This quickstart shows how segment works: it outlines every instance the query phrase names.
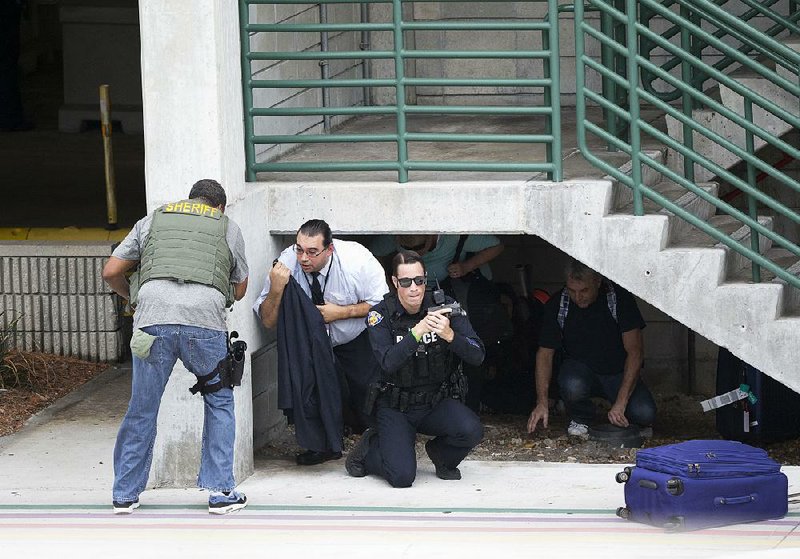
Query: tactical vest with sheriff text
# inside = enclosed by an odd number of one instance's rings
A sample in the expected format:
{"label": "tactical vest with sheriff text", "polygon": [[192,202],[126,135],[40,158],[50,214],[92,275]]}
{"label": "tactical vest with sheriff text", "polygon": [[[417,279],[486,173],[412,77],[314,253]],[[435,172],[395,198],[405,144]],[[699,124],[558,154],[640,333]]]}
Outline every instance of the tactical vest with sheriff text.
{"label": "tactical vest with sheriff text", "polygon": [[233,257],[226,239],[228,218],[218,209],[196,200],[184,200],[162,206],[154,212],[147,240],[143,249],[139,269],[131,279],[131,303],[135,305],[139,288],[148,281],[155,279],[167,279],[180,282],[197,283],[214,287],[226,297],[226,307],[234,303],[234,293],[230,278]]}

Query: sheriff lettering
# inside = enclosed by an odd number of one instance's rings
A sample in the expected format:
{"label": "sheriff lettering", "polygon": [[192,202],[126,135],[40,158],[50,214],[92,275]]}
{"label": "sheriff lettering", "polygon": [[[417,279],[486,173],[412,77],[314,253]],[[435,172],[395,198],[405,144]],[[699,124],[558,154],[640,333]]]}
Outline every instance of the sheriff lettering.
{"label": "sheriff lettering", "polygon": [[179,202],[170,203],[165,206],[164,207],[163,211],[167,213],[180,213],[197,215],[217,218],[221,215],[221,211],[217,208],[205,204],[192,201],[181,201]]}

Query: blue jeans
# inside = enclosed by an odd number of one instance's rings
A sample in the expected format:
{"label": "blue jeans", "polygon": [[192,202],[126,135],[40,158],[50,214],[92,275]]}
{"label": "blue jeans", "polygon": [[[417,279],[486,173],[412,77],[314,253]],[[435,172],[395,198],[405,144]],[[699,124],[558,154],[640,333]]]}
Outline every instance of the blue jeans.
{"label": "blue jeans", "polygon": [[[595,407],[590,398],[594,396],[604,398],[613,404],[616,399],[623,377],[622,373],[614,375],[597,375],[585,364],[574,359],[566,358],[559,368],[558,379],[560,394],[570,418],[578,423],[591,424],[594,417]],[[651,393],[639,378],[625,410],[625,415],[630,422],[642,426],[651,426],[656,416],[656,405]]]}
{"label": "blue jeans", "polygon": [[[146,360],[133,357],[132,393],[128,408],[119,430],[114,451],[114,470],[113,501],[135,501],[146,486],[152,461],[160,401],[175,363],[180,358],[186,368],[197,376],[203,376],[214,370],[227,351],[226,332],[182,325],[155,325],[141,329],[156,337]],[[235,437],[235,423],[233,389],[227,387],[204,396],[204,425],[202,439],[201,465],[197,481],[198,487],[214,491],[229,491],[235,487],[233,472],[233,457]],[[220,380],[217,375],[206,383],[212,384]]]}

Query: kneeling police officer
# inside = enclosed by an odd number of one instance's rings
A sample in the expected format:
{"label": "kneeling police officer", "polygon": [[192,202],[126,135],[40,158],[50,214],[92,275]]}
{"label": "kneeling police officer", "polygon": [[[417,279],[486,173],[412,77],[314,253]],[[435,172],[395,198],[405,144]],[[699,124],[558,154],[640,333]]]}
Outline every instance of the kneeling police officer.
{"label": "kneeling police officer", "polygon": [[360,477],[370,474],[381,476],[394,487],[410,487],[416,476],[416,432],[435,436],[424,445],[440,479],[455,480],[462,478],[458,465],[482,439],[483,427],[477,415],[462,403],[466,389],[460,369],[460,361],[479,366],[485,355],[484,347],[459,305],[449,298],[442,300],[439,293],[426,289],[426,277],[424,264],[417,252],[401,250],[392,261],[392,281],[398,293],[387,294],[382,302],[372,308],[366,318],[370,343],[381,370],[381,382],[373,386],[366,407],[375,407],[376,427],[366,430],[358,444],[351,450],[346,462],[346,469],[351,476]]}

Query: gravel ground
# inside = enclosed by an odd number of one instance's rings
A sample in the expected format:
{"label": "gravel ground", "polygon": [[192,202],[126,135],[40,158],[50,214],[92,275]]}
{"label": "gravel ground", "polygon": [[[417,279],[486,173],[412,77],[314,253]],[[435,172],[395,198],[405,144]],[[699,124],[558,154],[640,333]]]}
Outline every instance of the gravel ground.
{"label": "gravel ground", "polygon": [[[527,416],[484,414],[480,416],[485,428],[485,437],[466,459],[485,460],[566,462],[579,463],[634,463],[637,448],[615,448],[605,443],[567,435],[565,415],[551,413],[549,428],[529,435],[526,430]],[[679,394],[663,395],[655,394],[659,410],[652,437],[644,440],[644,447],[651,447],[694,439],[720,439],[715,427],[715,417],[713,413],[704,414],[699,404],[706,396],[691,396]],[[282,436],[257,452],[258,457],[293,461],[295,454],[301,450],[295,442],[293,429],[291,425]],[[800,440],[791,440],[764,446],[773,458],[785,465],[800,465]],[[424,443],[429,437],[419,435],[417,442],[417,457],[425,457]],[[345,451],[349,450],[358,439],[355,434],[345,437]],[[598,424],[603,422],[602,408],[598,407],[600,411],[596,419]]]}

